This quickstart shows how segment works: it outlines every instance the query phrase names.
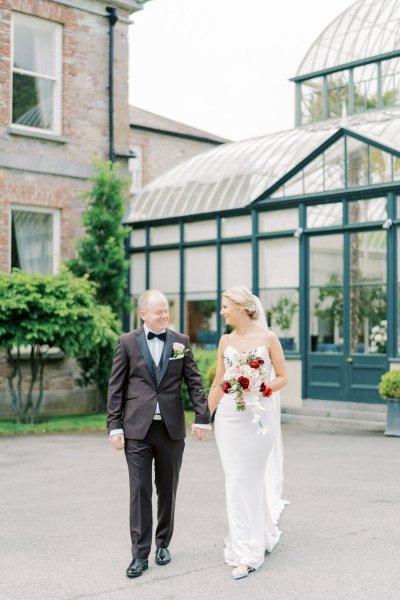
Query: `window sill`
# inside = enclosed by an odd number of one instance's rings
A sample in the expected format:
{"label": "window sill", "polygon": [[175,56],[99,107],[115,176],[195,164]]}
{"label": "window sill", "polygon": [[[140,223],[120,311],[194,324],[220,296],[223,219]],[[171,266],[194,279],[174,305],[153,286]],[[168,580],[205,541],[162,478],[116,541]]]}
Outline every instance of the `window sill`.
{"label": "window sill", "polygon": [[67,137],[56,134],[49,132],[42,132],[34,130],[22,129],[15,127],[11,125],[7,128],[7,132],[12,135],[20,136],[48,141],[65,144],[69,141]]}

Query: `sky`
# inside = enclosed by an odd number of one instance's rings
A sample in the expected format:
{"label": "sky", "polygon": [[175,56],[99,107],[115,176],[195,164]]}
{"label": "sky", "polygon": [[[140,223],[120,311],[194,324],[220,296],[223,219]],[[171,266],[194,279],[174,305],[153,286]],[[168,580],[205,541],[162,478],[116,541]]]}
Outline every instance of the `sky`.
{"label": "sky", "polygon": [[207,2],[200,0],[152,0],[146,3],[143,10],[134,14],[134,23],[130,28],[130,103],[147,110],[232,140],[250,138],[294,127],[294,83],[287,80],[295,75],[304,55],[317,37],[334,18],[352,4],[352,0],[336,0],[330,3],[321,0],[214,0]]}

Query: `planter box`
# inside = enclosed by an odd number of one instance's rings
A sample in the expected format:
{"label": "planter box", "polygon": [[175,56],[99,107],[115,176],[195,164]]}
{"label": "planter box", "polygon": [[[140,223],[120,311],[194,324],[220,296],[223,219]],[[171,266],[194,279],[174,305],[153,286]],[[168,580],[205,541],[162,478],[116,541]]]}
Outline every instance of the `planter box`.
{"label": "planter box", "polygon": [[384,433],[388,436],[396,436],[400,437],[400,398],[389,398],[387,401],[387,422],[386,429]]}

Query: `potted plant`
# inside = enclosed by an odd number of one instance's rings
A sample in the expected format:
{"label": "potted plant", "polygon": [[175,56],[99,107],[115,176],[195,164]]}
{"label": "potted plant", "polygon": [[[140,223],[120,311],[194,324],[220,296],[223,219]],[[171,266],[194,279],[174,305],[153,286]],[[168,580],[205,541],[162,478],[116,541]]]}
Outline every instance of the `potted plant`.
{"label": "potted plant", "polygon": [[392,436],[396,436],[400,437],[400,369],[395,369],[385,373],[381,378],[379,386],[379,392],[382,398],[387,401],[387,421],[385,435]]}
{"label": "potted plant", "polygon": [[284,335],[283,337],[279,337],[283,350],[295,350],[294,337],[288,337],[292,324],[293,319],[298,310],[298,304],[287,297],[283,296],[270,308],[270,312],[271,318]]}

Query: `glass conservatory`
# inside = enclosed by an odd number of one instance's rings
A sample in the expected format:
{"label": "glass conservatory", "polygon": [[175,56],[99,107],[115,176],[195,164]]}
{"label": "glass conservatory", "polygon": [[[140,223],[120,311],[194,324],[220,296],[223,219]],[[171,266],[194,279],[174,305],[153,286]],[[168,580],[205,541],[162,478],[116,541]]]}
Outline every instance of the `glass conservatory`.
{"label": "glass conservatory", "polygon": [[[270,325],[282,341],[290,369],[291,388],[286,392],[288,402],[301,404],[301,398],[363,402],[380,402],[376,387],[382,373],[400,358],[399,284],[400,208],[400,86],[397,64],[400,59],[400,0],[361,1],[352,5],[321,34],[304,59],[297,76],[296,128],[249,140],[225,144],[184,162],[151,183],[133,199],[125,221],[132,226],[130,283],[133,303],[147,287],[162,289],[170,300],[172,328],[188,333],[195,346],[214,349],[225,327],[219,314],[222,290],[243,283],[261,297]],[[138,326],[137,315],[134,309],[132,326]]]}

